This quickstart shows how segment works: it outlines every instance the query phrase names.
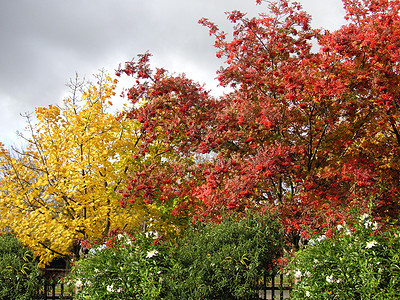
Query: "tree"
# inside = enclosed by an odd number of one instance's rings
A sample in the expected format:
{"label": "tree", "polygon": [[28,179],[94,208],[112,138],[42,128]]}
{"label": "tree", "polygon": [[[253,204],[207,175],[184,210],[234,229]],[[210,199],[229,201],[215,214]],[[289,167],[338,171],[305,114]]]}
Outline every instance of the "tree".
{"label": "tree", "polygon": [[38,107],[35,112],[36,122],[27,116],[29,136],[24,138],[26,146],[24,150],[15,150],[10,153],[2,145],[0,163],[1,167],[0,212],[3,225],[12,229],[23,243],[29,247],[40,260],[42,264],[48,263],[56,256],[69,254],[78,240],[83,239],[91,241],[99,240],[113,228],[136,228],[151,217],[156,225],[161,214],[155,206],[138,203],[123,210],[121,190],[125,185],[128,176],[143,164],[146,164],[146,159],[134,159],[143,136],[140,130],[140,123],[119,117],[108,112],[117,82],[106,75],[98,75],[98,84],[86,88],[77,80],[73,86],[72,97],[65,100],[63,106]]}
{"label": "tree", "polygon": [[[126,114],[127,117],[142,124],[141,131],[146,137],[140,145],[140,150],[138,157],[148,157],[147,152],[152,151],[156,154],[152,156],[150,165],[142,165],[141,169],[130,178],[130,182],[125,191],[123,201],[132,203],[141,202],[158,204],[162,207],[173,207],[173,215],[177,216],[191,214],[197,205],[196,197],[194,197],[195,190],[198,184],[197,180],[202,181],[201,171],[197,166],[203,158],[196,153],[196,148],[206,146],[201,138],[212,125],[213,119],[209,117],[214,111],[218,105],[218,101],[210,97],[207,92],[198,84],[189,79],[184,75],[172,76],[165,70],[161,68],[153,72],[149,65],[150,54],[138,55],[138,61],[127,62],[124,67],[117,71],[117,75],[124,73],[135,78],[135,83],[126,93],[127,98],[133,103],[133,109]],[[163,142],[160,147],[159,141]]]}
{"label": "tree", "polygon": [[[387,222],[397,221],[399,212],[398,199],[399,187],[398,148],[400,139],[398,115],[399,14],[400,1],[372,0],[344,1],[349,23],[335,32],[311,29],[310,16],[303,11],[300,5],[286,0],[268,3],[271,15],[262,14],[251,19],[236,10],[227,16],[235,24],[232,40],[212,22],[204,18],[199,22],[208,27],[218,49],[217,56],[225,59],[225,66],[219,72],[219,83],[232,91],[217,99],[211,98],[205,90],[182,75],[170,76],[162,69],[150,70],[147,55],[140,56],[138,62],[130,62],[118,72],[134,76],[137,80],[126,96],[135,103],[143,101],[143,106],[135,106],[127,116],[143,122],[145,130],[163,136],[174,156],[168,162],[173,168],[148,176],[145,185],[150,189],[157,187],[160,194],[152,201],[165,201],[178,196],[176,211],[183,211],[202,221],[211,218],[220,220],[222,210],[243,211],[251,207],[277,210],[287,225],[288,234],[293,233],[293,243],[310,228],[322,230],[347,216],[349,209],[357,207],[362,211],[372,209],[375,216]],[[158,176],[171,179],[172,183],[153,180]],[[140,199],[134,192],[128,195],[132,199]],[[317,51],[313,51],[313,43],[321,48]]]}
{"label": "tree", "polygon": [[325,57],[326,64],[332,65],[332,76],[340,79],[346,99],[343,120],[347,124],[356,123],[356,139],[346,141],[350,145],[348,151],[352,161],[343,161],[354,170],[355,176],[350,175],[352,184],[363,188],[368,187],[368,192],[373,199],[375,212],[390,222],[398,222],[399,212],[399,148],[400,144],[399,123],[399,95],[398,88],[400,81],[398,69],[399,55],[400,17],[398,13],[400,6],[400,1],[343,1],[347,12],[346,18],[350,23],[332,34],[321,38],[321,52]]}

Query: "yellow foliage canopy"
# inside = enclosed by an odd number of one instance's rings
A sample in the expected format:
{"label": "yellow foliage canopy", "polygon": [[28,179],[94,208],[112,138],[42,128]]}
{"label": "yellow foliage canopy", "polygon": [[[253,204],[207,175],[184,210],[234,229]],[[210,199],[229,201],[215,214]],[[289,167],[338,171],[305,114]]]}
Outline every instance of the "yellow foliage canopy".
{"label": "yellow foliage canopy", "polygon": [[0,211],[2,227],[7,226],[16,233],[22,242],[30,247],[40,259],[42,264],[47,264],[56,256],[65,255],[71,252],[75,241],[83,238],[91,240],[101,239],[111,228],[133,228],[138,226],[146,215],[157,215],[156,209],[139,203],[124,209],[120,207],[120,195],[119,190],[123,188],[130,173],[135,171],[135,162],[132,158],[141,139],[138,124],[126,119],[118,120],[115,115],[108,113],[107,109],[110,105],[110,99],[115,93],[116,81],[104,75],[96,86],[92,86],[78,98],[76,89],[72,99],[66,99],[62,107],[53,105],[37,108],[35,112],[36,121],[34,125],[28,117],[29,138],[25,138],[27,145],[26,149],[12,154],[1,145],[0,150]]}

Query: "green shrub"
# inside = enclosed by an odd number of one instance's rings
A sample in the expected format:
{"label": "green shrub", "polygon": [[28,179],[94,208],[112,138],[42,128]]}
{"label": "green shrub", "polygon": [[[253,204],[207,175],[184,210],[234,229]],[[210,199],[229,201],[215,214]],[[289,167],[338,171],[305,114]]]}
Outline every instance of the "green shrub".
{"label": "green shrub", "polygon": [[290,299],[398,299],[400,292],[400,247],[399,232],[378,232],[378,224],[370,220],[367,215],[363,215],[354,223],[353,228],[346,224],[339,225],[335,230],[327,232],[325,235],[312,239],[305,249],[298,252],[288,266],[297,281]]}
{"label": "green shrub", "polygon": [[149,235],[139,234],[130,235],[122,232],[111,237],[104,243],[91,246],[89,252],[86,257],[78,261],[68,277],[69,284],[73,284],[77,290],[74,299],[147,299],[152,300],[162,298],[162,293],[164,289],[164,284],[163,277],[169,267],[170,260],[166,253],[168,249],[163,243]]}
{"label": "green shrub", "polygon": [[8,299],[13,300],[32,299],[42,285],[42,282],[39,269],[38,264],[34,259],[31,251],[21,245],[20,241],[11,233],[0,235],[0,299]]}
{"label": "green shrub", "polygon": [[275,261],[282,255],[283,245],[283,232],[278,221],[269,215],[265,216],[250,214],[247,217],[237,220],[237,216],[227,217],[218,225],[212,224],[194,226],[192,230],[188,230],[185,236],[179,243],[175,256],[176,262],[167,276],[168,299],[251,299],[258,294],[258,283],[264,272],[272,271]]}

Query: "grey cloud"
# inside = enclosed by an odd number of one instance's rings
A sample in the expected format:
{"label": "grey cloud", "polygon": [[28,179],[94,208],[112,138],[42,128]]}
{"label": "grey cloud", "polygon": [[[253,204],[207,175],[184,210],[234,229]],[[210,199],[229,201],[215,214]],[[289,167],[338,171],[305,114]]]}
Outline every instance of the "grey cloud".
{"label": "grey cloud", "polygon": [[[24,127],[24,120],[18,117],[21,112],[32,111],[36,106],[47,105],[59,101],[66,91],[65,82],[76,73],[88,76],[103,68],[112,72],[118,65],[147,50],[154,54],[154,63],[176,72],[186,72],[189,77],[201,81],[211,81],[215,76],[216,69],[222,62],[216,59],[213,39],[208,36],[208,30],[196,22],[202,17],[206,17],[227,29],[232,28],[225,16],[225,11],[240,10],[254,16],[258,13],[266,10],[266,5],[256,6],[254,0],[193,0],[189,1],[177,0],[66,0],[62,1],[48,0],[1,0],[0,5],[0,117],[3,121],[0,130],[0,141],[5,139],[9,142],[17,129]],[[313,16],[314,27],[340,27],[343,16],[341,0],[301,0],[304,6]]]}

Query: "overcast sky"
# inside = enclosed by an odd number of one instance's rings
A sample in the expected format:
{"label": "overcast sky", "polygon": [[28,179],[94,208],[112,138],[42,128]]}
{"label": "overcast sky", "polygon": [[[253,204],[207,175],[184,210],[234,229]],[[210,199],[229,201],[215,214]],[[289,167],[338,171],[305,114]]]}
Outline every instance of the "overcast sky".
{"label": "overcast sky", "polygon": [[[25,123],[20,114],[34,111],[35,107],[59,103],[68,90],[64,84],[77,73],[81,76],[89,77],[103,68],[111,73],[122,63],[131,59],[137,54],[149,51],[153,54],[153,61],[155,65],[177,73],[186,73],[188,77],[207,85],[212,90],[214,86],[215,73],[222,62],[216,58],[213,46],[213,38],[208,35],[208,29],[196,23],[201,17],[205,17],[226,29],[232,28],[223,12],[235,10],[239,10],[253,16],[266,10],[266,5],[257,6],[253,0],[57,0],[0,0],[0,119],[0,141],[8,145],[16,142],[16,131],[24,129]],[[344,12],[341,0],[299,0],[305,10],[312,15],[314,28],[338,29],[344,22]]]}

